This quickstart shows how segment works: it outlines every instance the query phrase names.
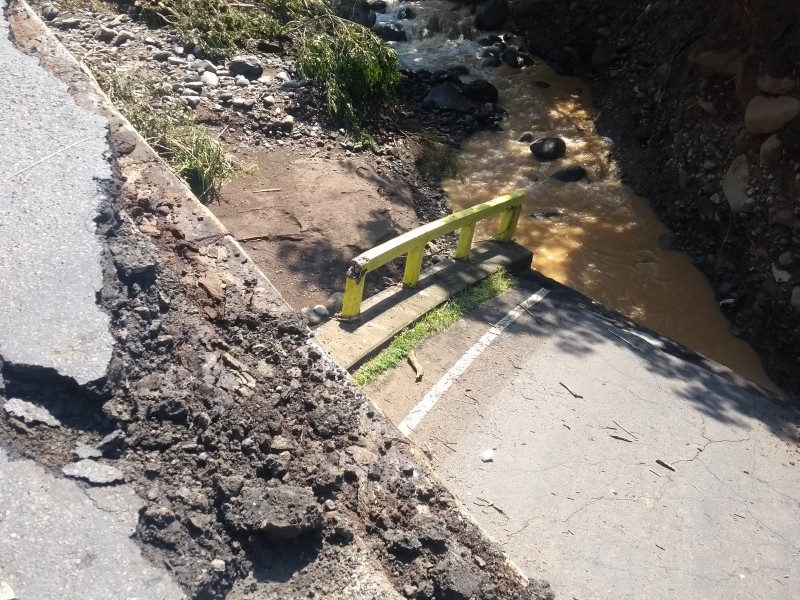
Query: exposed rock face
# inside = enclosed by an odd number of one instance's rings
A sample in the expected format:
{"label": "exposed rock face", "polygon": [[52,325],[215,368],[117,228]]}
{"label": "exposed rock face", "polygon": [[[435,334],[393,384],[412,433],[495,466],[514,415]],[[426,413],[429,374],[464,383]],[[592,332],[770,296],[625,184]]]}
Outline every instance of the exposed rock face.
{"label": "exposed rock face", "polygon": [[475,17],[475,25],[478,29],[485,30],[491,30],[500,28],[507,21],[509,14],[509,7],[506,0],[489,0],[477,6]]}
{"label": "exposed rock face", "polygon": [[800,100],[787,96],[772,97],[760,95],[753,98],[748,105],[745,114],[745,124],[748,131],[755,135],[766,135],[774,133],[780,130],[800,114]]}

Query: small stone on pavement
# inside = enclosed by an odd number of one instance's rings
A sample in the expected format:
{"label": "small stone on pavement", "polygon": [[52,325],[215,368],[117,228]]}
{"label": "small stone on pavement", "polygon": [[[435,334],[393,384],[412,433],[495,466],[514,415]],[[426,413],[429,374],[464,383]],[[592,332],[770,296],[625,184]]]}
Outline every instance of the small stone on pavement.
{"label": "small stone on pavement", "polygon": [[87,459],[84,459],[77,462],[68,464],[61,469],[65,476],[81,479],[93,484],[102,485],[121,483],[124,479],[124,475],[119,469]]}

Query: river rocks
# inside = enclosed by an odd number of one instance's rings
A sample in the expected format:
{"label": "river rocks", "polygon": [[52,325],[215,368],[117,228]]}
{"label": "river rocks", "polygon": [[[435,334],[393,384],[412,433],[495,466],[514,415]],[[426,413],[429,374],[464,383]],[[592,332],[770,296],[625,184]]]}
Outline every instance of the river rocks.
{"label": "river rocks", "polygon": [[497,103],[499,95],[498,89],[488,81],[484,79],[479,79],[469,82],[463,86],[463,95],[472,100],[483,103]]}
{"label": "river rocks", "polygon": [[765,135],[777,132],[800,114],[800,100],[787,96],[774,97],[759,95],[752,99],[748,105],[745,114],[745,125],[748,131],[755,135]]}
{"label": "river rocks", "polygon": [[584,179],[587,175],[585,168],[577,165],[573,165],[558,171],[551,176],[551,178],[565,183],[572,182],[576,182]]}
{"label": "river rocks", "polygon": [[742,58],[741,52],[735,48],[725,52],[709,51],[693,52],[688,56],[689,63],[697,69],[702,76],[709,77],[715,76],[726,78],[736,78]]}
{"label": "river rocks", "polygon": [[116,37],[117,33],[114,29],[109,28],[105,26],[101,26],[97,31],[95,35],[95,39],[105,42],[110,42]]}
{"label": "river rocks", "polygon": [[750,175],[748,159],[745,155],[739,155],[733,162],[728,170],[723,183],[723,193],[730,206],[732,212],[739,213],[744,210],[747,199],[747,191]]}
{"label": "river rocks", "polygon": [[556,137],[546,137],[537,140],[530,145],[530,150],[537,159],[543,162],[555,160],[564,156],[566,152],[566,144],[563,139]]}
{"label": "river rocks", "polygon": [[382,22],[376,24],[373,28],[374,33],[383,40],[388,41],[396,41],[403,42],[407,41],[407,35],[402,26],[397,23],[390,23]]}
{"label": "river rocks", "polygon": [[263,74],[263,67],[258,57],[250,55],[243,55],[235,57],[231,60],[228,66],[229,71],[232,76],[242,75],[250,80],[258,79]]}
{"label": "river rocks", "polygon": [[489,0],[478,5],[475,14],[475,26],[481,30],[491,30],[498,29],[504,25],[509,15],[509,8],[507,0]]}
{"label": "river rocks", "polygon": [[795,286],[792,291],[791,296],[790,302],[792,307],[795,311],[800,312],[800,286]]}
{"label": "river rocks", "polygon": [[202,74],[200,79],[202,84],[211,88],[215,88],[219,87],[219,78],[214,72],[207,71]]}
{"label": "river rocks", "polygon": [[798,86],[796,79],[789,77],[778,78],[767,74],[758,75],[757,82],[757,86],[760,91],[766,94],[778,96],[788,94],[795,90]]}
{"label": "river rocks", "polygon": [[48,21],[52,21],[56,19],[60,14],[58,9],[52,4],[48,3],[43,6],[41,11],[41,15],[44,20]]}
{"label": "river rocks", "polygon": [[499,56],[503,63],[513,68],[520,68],[534,64],[533,60],[530,56],[523,54],[512,48],[510,48],[501,52]]}
{"label": "river rocks", "polygon": [[445,83],[435,87],[429,91],[423,100],[423,105],[427,107],[437,108],[459,112],[467,113],[480,107],[480,103],[478,103],[465,97],[457,87],[451,83]]}
{"label": "river rocks", "polygon": [[527,143],[532,142],[533,140],[533,133],[531,132],[523,132],[517,140],[518,142]]}
{"label": "river rocks", "polygon": [[765,166],[769,166],[778,162],[781,158],[783,145],[777,134],[773,134],[764,141],[761,145],[759,155],[760,163]]}
{"label": "river rocks", "polygon": [[111,42],[113,46],[118,47],[133,39],[133,34],[127,31],[123,30],[117,34]]}
{"label": "river rocks", "polygon": [[416,14],[410,7],[406,7],[400,9],[397,14],[397,20],[410,20],[416,18]]}

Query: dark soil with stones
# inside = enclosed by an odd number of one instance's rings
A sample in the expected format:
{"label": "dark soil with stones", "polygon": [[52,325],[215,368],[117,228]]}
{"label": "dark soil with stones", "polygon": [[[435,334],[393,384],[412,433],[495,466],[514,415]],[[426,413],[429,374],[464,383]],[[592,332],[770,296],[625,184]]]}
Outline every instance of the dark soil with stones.
{"label": "dark soil with stones", "polygon": [[[581,76],[591,83],[599,112],[597,130],[612,139],[625,183],[647,198],[673,235],[663,239],[667,247],[684,250],[710,279],[735,334],[756,347],[770,376],[792,396],[800,397],[800,217],[797,132],[800,128],[799,117],[766,133],[752,134],[745,125],[745,110],[756,95],[798,97],[797,84],[800,62],[800,11],[796,3],[779,1],[698,3],[686,1],[604,0],[567,2],[543,1],[515,3],[511,18],[519,34],[527,36],[529,51],[546,59],[561,73]],[[743,176],[732,174],[732,164],[740,156]],[[743,198],[741,209],[733,209],[730,196]],[[786,85],[784,90],[769,85],[769,77]]]}

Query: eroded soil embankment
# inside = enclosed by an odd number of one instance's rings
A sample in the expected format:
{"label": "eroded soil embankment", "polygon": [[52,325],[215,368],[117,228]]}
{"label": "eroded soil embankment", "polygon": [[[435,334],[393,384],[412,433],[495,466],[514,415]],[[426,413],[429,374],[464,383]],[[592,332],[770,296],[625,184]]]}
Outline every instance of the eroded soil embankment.
{"label": "eroded soil embankment", "polygon": [[[610,137],[626,183],[648,200],[675,235],[663,243],[687,252],[712,282],[717,297],[730,320],[732,332],[750,342],[758,350],[771,377],[797,398],[800,386],[800,216],[797,169],[799,118],[790,110],[798,104],[797,69],[800,58],[800,10],[795,3],[766,0],[761,1],[702,3],[680,1],[651,3],[641,0],[562,3],[548,0],[518,3],[511,12],[517,32],[527,36],[529,49],[552,63],[559,72],[578,75],[591,82],[599,111],[597,130]],[[789,106],[790,114],[782,114],[777,105]]]}
{"label": "eroded soil embankment", "polygon": [[[379,412],[315,344],[305,323],[287,307],[238,246],[106,103],[78,66],[18,3],[9,13],[19,47],[34,54],[66,83],[78,103],[107,117],[120,185],[99,220],[99,231],[107,248],[101,304],[111,317],[115,348],[106,379],[89,391],[29,377],[5,364],[6,394],[34,402],[63,418],[61,427],[28,426],[3,413],[0,422],[3,444],[56,470],[72,460],[78,441],[100,449],[103,462],[117,466],[146,502],[135,534],[147,556],[169,569],[193,598],[386,597],[399,593],[412,598],[547,598],[547,586],[527,585],[500,553],[463,514],[454,498],[434,479],[425,458],[415,453]],[[146,215],[148,225],[137,225],[131,214]]]}

